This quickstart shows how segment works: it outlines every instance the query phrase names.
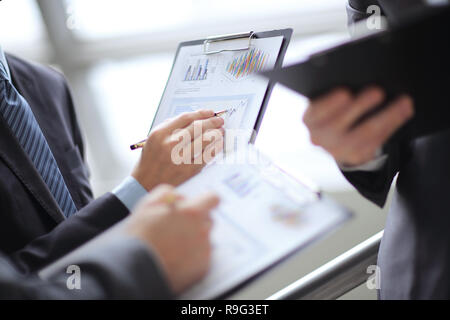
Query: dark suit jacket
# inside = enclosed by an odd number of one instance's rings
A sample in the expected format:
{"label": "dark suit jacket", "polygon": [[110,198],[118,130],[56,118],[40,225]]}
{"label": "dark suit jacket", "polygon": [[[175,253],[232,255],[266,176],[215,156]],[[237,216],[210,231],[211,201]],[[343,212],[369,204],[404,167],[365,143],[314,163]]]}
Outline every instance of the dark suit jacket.
{"label": "dark suit jacket", "polygon": [[[36,274],[24,276],[18,272],[10,261],[0,254],[0,299],[168,299],[173,297],[170,289],[165,280],[164,274],[149,248],[136,239],[111,232],[106,233],[76,250],[50,266],[41,272],[38,278]],[[69,290],[67,283],[73,284],[71,280],[75,276],[79,276],[80,289]],[[74,265],[78,267],[79,273],[75,274],[67,273],[68,267]]]}
{"label": "dark suit jacket", "polygon": [[28,102],[48,142],[77,208],[82,210],[76,215],[66,221],[46,185],[20,146],[4,120],[0,116],[0,251],[12,257],[23,272],[27,272],[37,270],[87,241],[126,216],[128,211],[114,195],[108,194],[92,202],[92,195],[88,178],[88,171],[83,159],[83,142],[78,125],[71,97],[66,82],[61,74],[49,68],[29,63],[7,54],[7,59],[14,85]]}
{"label": "dark suit jacket", "polygon": [[[398,173],[396,189],[387,220],[378,259],[381,272],[381,285],[380,298],[385,299],[450,299],[450,188],[448,187],[450,179],[450,130],[398,145],[387,146],[389,157],[383,168],[374,172],[343,172],[348,180],[357,188],[360,193],[380,206],[384,205],[389,190],[394,177]],[[388,1],[379,0],[388,19],[395,20],[388,12],[394,12],[402,7],[397,5],[403,3],[412,7],[403,7],[404,14],[411,8],[416,8],[414,1],[390,0],[394,7],[389,7]],[[396,12],[400,17],[402,12]]]}

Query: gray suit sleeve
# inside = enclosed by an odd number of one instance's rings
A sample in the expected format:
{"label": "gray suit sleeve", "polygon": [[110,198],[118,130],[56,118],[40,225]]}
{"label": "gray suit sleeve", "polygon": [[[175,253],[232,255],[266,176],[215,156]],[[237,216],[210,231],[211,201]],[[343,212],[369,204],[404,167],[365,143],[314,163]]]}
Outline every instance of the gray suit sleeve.
{"label": "gray suit sleeve", "polygon": [[137,239],[109,232],[74,251],[43,270],[37,275],[21,275],[8,260],[0,255],[0,299],[171,299],[173,296],[157,259],[150,249]]}

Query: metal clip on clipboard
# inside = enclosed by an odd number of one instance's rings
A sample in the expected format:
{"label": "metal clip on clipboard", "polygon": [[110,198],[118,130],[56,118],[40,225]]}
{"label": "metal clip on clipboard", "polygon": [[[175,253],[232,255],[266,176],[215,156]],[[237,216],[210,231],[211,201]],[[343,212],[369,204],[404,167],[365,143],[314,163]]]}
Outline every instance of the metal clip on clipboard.
{"label": "metal clip on clipboard", "polygon": [[[254,38],[255,34],[252,30],[249,32],[232,34],[215,36],[207,37],[203,44],[203,54],[207,55],[220,53],[227,51],[241,51],[250,49],[252,39]],[[233,48],[227,48],[216,50],[209,50],[209,48],[212,43],[226,41],[242,39],[246,38],[248,39],[248,45],[243,47]]]}

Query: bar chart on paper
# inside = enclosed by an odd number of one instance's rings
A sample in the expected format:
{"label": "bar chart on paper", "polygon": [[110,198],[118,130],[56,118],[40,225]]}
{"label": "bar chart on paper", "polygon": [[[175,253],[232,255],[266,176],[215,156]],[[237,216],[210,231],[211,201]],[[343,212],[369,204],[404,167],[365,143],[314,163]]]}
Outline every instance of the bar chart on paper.
{"label": "bar chart on paper", "polygon": [[198,57],[194,56],[188,60],[182,75],[182,82],[187,83],[194,83],[199,85],[203,83],[203,84],[209,82],[214,72],[216,67],[216,63],[215,59],[207,57],[202,56]]}
{"label": "bar chart on paper", "polygon": [[226,69],[226,73],[234,79],[241,79],[264,69],[268,60],[268,54],[261,50],[256,48],[253,48],[245,53],[237,55],[227,64]]}
{"label": "bar chart on paper", "polygon": [[211,110],[215,112],[227,111],[219,115],[224,121],[226,148],[243,143],[247,143],[256,137],[256,129],[261,123],[263,112],[262,108],[268,93],[268,81],[257,76],[257,72],[274,67],[283,42],[283,35],[273,37],[252,39],[250,49],[228,50],[223,50],[213,54],[205,53],[204,41],[200,41],[196,44],[187,43],[180,46],[165,90],[153,122],[152,128],[166,120],[182,113],[200,110]]}

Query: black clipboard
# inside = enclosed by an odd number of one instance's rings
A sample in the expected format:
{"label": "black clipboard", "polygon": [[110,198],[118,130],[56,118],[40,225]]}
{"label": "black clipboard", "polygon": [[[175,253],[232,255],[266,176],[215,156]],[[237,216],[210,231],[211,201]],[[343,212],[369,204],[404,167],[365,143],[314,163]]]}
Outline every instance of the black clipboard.
{"label": "black clipboard", "polygon": [[[378,112],[397,96],[405,93],[411,95],[415,103],[415,117],[396,132],[387,144],[406,141],[450,128],[450,6],[445,6],[403,20],[401,25],[396,25],[388,31],[384,31],[351,41],[313,55],[306,61],[280,69],[261,73],[273,81],[278,82],[312,99],[317,97],[336,87],[347,87],[356,93],[368,85],[377,84],[386,90],[387,98],[374,112]],[[374,113],[370,113],[362,117],[361,121]]]}
{"label": "black clipboard", "polygon": [[[181,48],[188,46],[203,45],[205,50],[207,50],[207,45],[215,42],[231,40],[245,38],[249,38],[249,45],[251,39],[261,39],[282,36],[283,38],[280,50],[274,68],[281,68],[293,31],[291,28],[261,32],[253,32],[253,31],[242,33],[223,35],[208,37],[204,39],[182,42],[178,45],[173,62],[170,74],[161,98],[150,128],[150,132],[153,128],[155,123],[156,116],[160,110],[162,101],[167,89],[167,86],[172,75],[177,58]],[[254,143],[264,115],[269,99],[275,83],[271,81],[269,81],[253,130],[253,134],[249,142]],[[225,51],[241,51],[248,50],[249,47],[245,48],[233,48]],[[220,52],[210,52],[207,54],[214,54]]]}

